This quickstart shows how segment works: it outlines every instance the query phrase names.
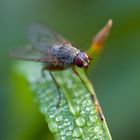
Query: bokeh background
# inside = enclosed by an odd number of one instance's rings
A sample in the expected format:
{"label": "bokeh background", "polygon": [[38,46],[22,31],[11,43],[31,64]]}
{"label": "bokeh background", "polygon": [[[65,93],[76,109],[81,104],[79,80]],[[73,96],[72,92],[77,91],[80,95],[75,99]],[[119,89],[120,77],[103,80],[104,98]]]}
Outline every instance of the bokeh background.
{"label": "bokeh background", "polygon": [[[36,22],[50,25],[55,30],[59,32],[74,43],[81,49],[86,50],[90,45],[92,38],[107,21],[111,18],[113,19],[113,27],[105,45],[104,50],[94,69],[90,74],[90,78],[93,82],[96,93],[101,105],[109,127],[111,133],[114,140],[125,140],[140,139],[140,63],[140,0],[116,0],[59,0],[1,0],[0,3],[0,140],[38,140],[53,139],[48,129],[43,116],[39,113],[37,105],[33,102],[32,95],[27,88],[26,81],[19,79],[11,73],[14,62],[8,58],[8,50],[26,43],[25,32],[26,27],[31,23]],[[15,78],[17,86],[13,86],[14,80]]]}

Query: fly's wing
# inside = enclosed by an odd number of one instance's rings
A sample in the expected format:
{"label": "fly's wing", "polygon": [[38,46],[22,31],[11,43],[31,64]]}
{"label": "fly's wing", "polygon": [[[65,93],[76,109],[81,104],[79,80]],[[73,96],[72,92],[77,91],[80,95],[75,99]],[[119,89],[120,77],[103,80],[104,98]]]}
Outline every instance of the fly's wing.
{"label": "fly's wing", "polygon": [[45,53],[49,51],[47,50],[51,48],[49,47],[51,47],[55,44],[61,44],[66,41],[65,40],[65,39],[58,34],[56,33],[51,29],[47,27],[45,27],[41,25],[35,24],[33,24],[29,27],[28,32],[28,38],[31,42],[33,46],[34,47],[38,50],[42,52],[43,53]]}
{"label": "fly's wing", "polygon": [[22,48],[20,47],[15,49],[10,52],[10,57],[17,59],[30,61],[43,62],[49,63],[53,64],[57,62],[57,61],[56,57],[52,57],[48,52],[48,55],[44,55],[41,53],[37,51],[31,46],[28,46],[24,47],[26,46],[22,47]]}

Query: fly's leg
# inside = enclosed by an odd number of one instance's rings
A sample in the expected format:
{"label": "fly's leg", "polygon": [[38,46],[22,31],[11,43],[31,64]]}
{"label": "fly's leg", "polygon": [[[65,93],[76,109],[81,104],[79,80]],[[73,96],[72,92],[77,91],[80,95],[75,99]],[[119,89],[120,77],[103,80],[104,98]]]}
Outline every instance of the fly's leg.
{"label": "fly's leg", "polygon": [[52,78],[52,79],[56,86],[58,95],[58,100],[56,106],[59,107],[61,99],[61,96],[59,84],[57,82],[51,71],[49,71],[49,73]]}
{"label": "fly's leg", "polygon": [[[58,100],[56,106],[59,107],[61,99],[61,96],[59,84],[57,82],[51,71],[49,70],[49,73],[57,89],[58,96]],[[43,67],[41,70],[41,74],[44,79],[45,75],[44,71],[49,69],[46,68],[47,67]]]}
{"label": "fly's leg", "polygon": [[78,76],[81,81],[86,89],[88,90],[91,95],[92,96],[93,96],[91,92],[89,90],[84,81],[77,71],[76,70],[74,66],[72,69],[74,73]]}
{"label": "fly's leg", "polygon": [[[90,94],[92,101],[94,101],[95,97],[94,96],[88,88],[81,76],[79,74],[74,67],[72,69],[74,73],[78,76],[84,86]],[[86,72],[86,71],[85,70],[85,72]]]}
{"label": "fly's leg", "polygon": [[41,75],[44,79],[45,76],[45,73],[44,72],[46,69],[44,66],[41,70]]}
{"label": "fly's leg", "polygon": [[79,74],[73,66],[73,69],[72,69],[74,72],[79,78],[85,87],[89,92],[91,96],[91,100],[95,102],[96,107],[96,111],[97,111],[99,116],[102,122],[103,120],[104,122],[104,115],[103,114],[100,106],[97,99],[89,90],[81,76]]}

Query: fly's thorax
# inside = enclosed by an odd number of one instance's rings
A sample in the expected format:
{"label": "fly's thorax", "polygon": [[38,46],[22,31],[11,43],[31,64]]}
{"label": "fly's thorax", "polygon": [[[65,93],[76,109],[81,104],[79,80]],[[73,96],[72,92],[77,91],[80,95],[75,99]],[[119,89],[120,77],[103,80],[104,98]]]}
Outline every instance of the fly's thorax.
{"label": "fly's thorax", "polygon": [[52,48],[52,53],[56,56],[59,61],[65,64],[73,64],[74,62],[74,60],[77,55],[80,51],[76,48],[71,46],[71,44],[55,44]]}

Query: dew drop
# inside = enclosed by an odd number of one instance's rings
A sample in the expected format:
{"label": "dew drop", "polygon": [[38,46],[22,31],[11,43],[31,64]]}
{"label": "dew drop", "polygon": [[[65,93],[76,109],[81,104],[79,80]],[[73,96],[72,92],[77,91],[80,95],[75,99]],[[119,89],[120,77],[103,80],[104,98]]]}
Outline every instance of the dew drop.
{"label": "dew drop", "polygon": [[66,136],[62,136],[61,138],[62,140],[66,140]]}
{"label": "dew drop", "polygon": [[75,101],[79,106],[81,104],[81,100],[79,98],[78,101],[76,97]]}
{"label": "dew drop", "polygon": [[73,130],[74,126],[73,128],[73,125],[71,125],[67,128],[70,130]]}
{"label": "dew drop", "polygon": [[63,116],[59,115],[57,115],[55,119],[57,122],[62,121],[63,120]]}
{"label": "dew drop", "polygon": [[90,113],[91,115],[96,113],[96,111],[95,110],[91,110]]}
{"label": "dew drop", "polygon": [[86,105],[86,101],[85,99],[82,103],[83,107],[84,106]]}
{"label": "dew drop", "polygon": [[90,98],[92,96],[89,94],[85,94],[85,98]]}
{"label": "dew drop", "polygon": [[85,113],[85,111],[81,111],[80,115],[81,114],[84,115]]}
{"label": "dew drop", "polygon": [[70,120],[66,118],[64,121],[67,122]]}
{"label": "dew drop", "polygon": [[47,112],[48,110],[49,109],[45,106],[42,106],[40,109],[41,113],[43,113],[43,114]]}
{"label": "dew drop", "polygon": [[75,116],[79,115],[80,109],[80,107],[78,106],[74,106],[72,111]]}
{"label": "dew drop", "polygon": [[89,107],[92,103],[91,100],[87,100],[87,104]]}
{"label": "dew drop", "polygon": [[65,135],[65,130],[62,130],[60,133],[62,136]]}
{"label": "dew drop", "polygon": [[76,120],[76,124],[79,126],[84,126],[85,124],[85,119],[81,117],[78,117]]}
{"label": "dew drop", "polygon": [[89,118],[91,121],[95,123],[97,120],[97,116],[91,115],[90,114]]}
{"label": "dew drop", "polygon": [[65,127],[65,125],[63,124],[61,125],[59,125],[58,128],[61,129]]}
{"label": "dew drop", "polygon": [[64,106],[66,104],[66,100],[62,99],[60,103],[60,106]]}
{"label": "dew drop", "polygon": [[104,140],[102,136],[100,135],[95,135],[93,138],[93,139],[98,140]]}
{"label": "dew drop", "polygon": [[48,121],[48,126],[51,132],[54,133],[58,131],[58,127],[56,123],[57,122],[51,121],[49,123]]}
{"label": "dew drop", "polygon": [[69,126],[71,123],[72,122],[68,121],[64,123],[65,126]]}
{"label": "dew drop", "polygon": [[91,132],[89,136],[90,136],[90,138],[94,137],[95,134]]}
{"label": "dew drop", "polygon": [[72,135],[72,131],[67,131],[66,134],[66,136],[71,136]]}
{"label": "dew drop", "polygon": [[86,106],[86,111],[90,111],[91,110],[91,106]]}
{"label": "dew drop", "polygon": [[73,131],[73,136],[76,137],[81,137],[83,133],[83,132],[82,128],[78,127],[80,128],[75,128]]}
{"label": "dew drop", "polygon": [[84,140],[91,140],[89,139],[91,138],[88,137],[84,138]]}
{"label": "dew drop", "polygon": [[55,118],[55,114],[52,114],[48,117],[52,118]]}
{"label": "dew drop", "polygon": [[98,126],[97,125],[94,129],[95,133],[97,133],[101,131],[101,128]]}
{"label": "dew drop", "polygon": [[93,124],[91,120],[88,120],[87,122],[87,126],[92,126]]}

